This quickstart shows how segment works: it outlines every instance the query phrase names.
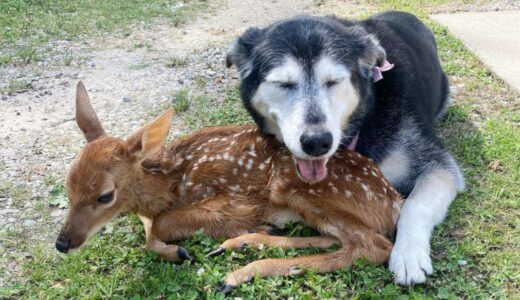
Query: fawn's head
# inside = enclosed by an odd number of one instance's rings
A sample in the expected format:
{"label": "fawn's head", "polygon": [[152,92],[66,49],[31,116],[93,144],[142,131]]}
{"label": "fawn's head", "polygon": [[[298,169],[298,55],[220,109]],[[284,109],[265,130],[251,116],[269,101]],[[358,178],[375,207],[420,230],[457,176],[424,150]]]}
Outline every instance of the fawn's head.
{"label": "fawn's head", "polygon": [[73,163],[68,175],[66,184],[69,200],[69,207],[66,221],[61,230],[56,242],[56,248],[61,252],[65,253],[80,246],[92,235],[123,211],[131,205],[133,194],[128,184],[131,179],[135,165],[147,158],[152,156],[163,147],[169,132],[173,111],[169,110],[159,117],[139,129],[128,138],[124,140],[106,135],[104,130],[93,108],[84,85],[80,82],[77,87],[76,94],[76,122],[86,138],[87,143]]}

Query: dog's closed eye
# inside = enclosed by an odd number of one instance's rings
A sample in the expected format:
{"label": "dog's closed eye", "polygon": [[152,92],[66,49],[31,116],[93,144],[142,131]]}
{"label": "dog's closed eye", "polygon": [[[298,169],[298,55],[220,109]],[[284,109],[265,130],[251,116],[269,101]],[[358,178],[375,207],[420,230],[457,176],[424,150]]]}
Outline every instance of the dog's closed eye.
{"label": "dog's closed eye", "polygon": [[296,88],[297,84],[294,82],[286,82],[276,81],[272,83],[283,89],[291,90]]}

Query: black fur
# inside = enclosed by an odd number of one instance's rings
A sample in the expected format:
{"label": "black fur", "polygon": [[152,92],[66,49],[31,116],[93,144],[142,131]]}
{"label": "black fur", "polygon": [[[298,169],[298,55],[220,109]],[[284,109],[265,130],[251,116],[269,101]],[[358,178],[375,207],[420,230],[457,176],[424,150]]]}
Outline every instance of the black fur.
{"label": "black fur", "polygon": [[[380,163],[396,145],[400,145],[412,162],[407,179],[393,183],[404,195],[410,192],[419,176],[430,168],[440,167],[453,171],[458,176],[458,167],[433,132],[434,123],[446,106],[449,95],[448,83],[440,65],[433,33],[417,18],[407,12],[383,12],[363,21],[342,20],[334,17],[312,17],[304,16],[278,22],[264,29],[251,28],[239,38],[235,47],[228,56],[228,65],[235,64],[242,74],[240,89],[244,105],[259,126],[266,131],[265,119],[251,106],[251,99],[268,72],[288,54],[292,55],[304,68],[306,76],[313,73],[308,70],[323,53],[334,58],[336,62],[346,65],[352,72],[352,82],[361,98],[360,104],[345,127],[343,145],[348,145],[352,137],[359,131],[359,141],[356,150]],[[385,59],[396,65],[393,69],[384,73],[384,79],[375,83],[372,79],[372,67],[383,64]],[[379,40],[381,47],[371,38],[372,34]]]}

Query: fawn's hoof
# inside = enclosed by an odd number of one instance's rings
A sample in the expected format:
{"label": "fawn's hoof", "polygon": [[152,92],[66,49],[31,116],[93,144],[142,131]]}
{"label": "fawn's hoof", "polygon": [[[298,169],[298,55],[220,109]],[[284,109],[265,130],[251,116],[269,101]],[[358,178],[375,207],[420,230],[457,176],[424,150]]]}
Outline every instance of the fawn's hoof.
{"label": "fawn's hoof", "polygon": [[187,260],[191,261],[192,259],[192,258],[189,254],[186,249],[182,247],[178,247],[177,252],[178,257],[182,260],[182,261]]}
{"label": "fawn's hoof", "polygon": [[225,294],[229,293],[235,286],[227,284],[225,284],[220,287],[220,291]]}
{"label": "fawn's hoof", "polygon": [[278,236],[286,235],[285,234],[285,230],[275,226],[270,226],[270,229],[267,231],[269,235]]}
{"label": "fawn's hoof", "polygon": [[219,246],[218,248],[210,252],[206,255],[206,257],[210,257],[219,255],[225,252],[225,248],[223,246]]}

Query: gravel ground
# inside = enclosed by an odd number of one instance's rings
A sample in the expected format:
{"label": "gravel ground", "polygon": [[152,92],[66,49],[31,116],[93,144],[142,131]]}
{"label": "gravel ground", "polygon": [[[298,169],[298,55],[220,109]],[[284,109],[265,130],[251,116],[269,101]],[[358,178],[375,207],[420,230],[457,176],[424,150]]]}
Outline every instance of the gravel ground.
{"label": "gravel ground", "polygon": [[[279,0],[259,2],[250,0],[242,1],[218,2],[194,20],[177,28],[163,20],[158,20],[153,27],[136,24],[128,36],[116,33],[104,37],[81,42],[55,41],[49,43],[41,51],[42,60],[24,67],[0,67],[0,88],[6,89],[14,83],[22,83],[29,88],[25,91],[11,95],[5,93],[0,96],[0,242],[0,262],[10,274],[16,276],[18,266],[17,259],[31,253],[18,253],[16,248],[4,246],[12,235],[29,240],[47,241],[50,248],[63,220],[66,210],[48,205],[48,196],[53,184],[63,181],[70,163],[85,142],[74,121],[74,91],[77,81],[84,80],[94,105],[107,131],[117,136],[124,137],[169,105],[175,92],[185,88],[192,94],[208,93],[218,101],[224,97],[224,91],[237,84],[236,71],[224,69],[223,57],[227,44],[247,27],[253,25],[260,26],[281,18],[302,13],[352,15],[370,10],[370,5],[360,1],[299,1]],[[432,12],[444,12],[468,10],[520,9],[520,1],[500,1],[491,3],[447,5],[432,7]],[[185,66],[165,67],[171,57],[186,58]],[[183,119],[176,119],[174,129],[178,133],[183,131]],[[201,79],[207,83],[202,91],[199,83]],[[0,277],[0,287],[4,285],[5,277]]]}

